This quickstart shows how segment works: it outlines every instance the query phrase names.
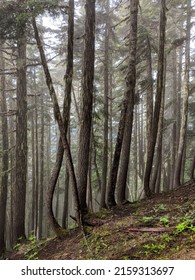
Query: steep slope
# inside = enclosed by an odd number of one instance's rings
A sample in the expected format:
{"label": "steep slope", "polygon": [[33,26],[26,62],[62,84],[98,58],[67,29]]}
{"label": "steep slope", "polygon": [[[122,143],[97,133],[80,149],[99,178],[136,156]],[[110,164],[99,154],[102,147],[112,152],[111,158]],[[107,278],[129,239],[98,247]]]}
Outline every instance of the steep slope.
{"label": "steep slope", "polygon": [[65,237],[61,239],[55,238],[50,239],[38,243],[34,240],[28,241],[25,245],[18,246],[19,250],[11,254],[7,259],[53,259],[57,260],[70,259],[114,259],[135,259],[139,260],[144,259],[195,259],[195,181],[191,182],[171,192],[157,195],[150,199],[134,203],[129,203],[120,207],[116,207],[111,210],[106,210],[90,215],[89,220],[94,226],[86,226],[87,235],[85,235],[77,228],[69,230]]}

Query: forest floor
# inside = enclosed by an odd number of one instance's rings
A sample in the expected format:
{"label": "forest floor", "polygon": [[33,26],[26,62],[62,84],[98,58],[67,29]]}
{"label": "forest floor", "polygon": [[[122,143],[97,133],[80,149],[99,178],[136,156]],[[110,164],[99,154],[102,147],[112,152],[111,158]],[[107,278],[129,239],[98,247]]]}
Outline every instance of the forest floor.
{"label": "forest floor", "polygon": [[175,190],[154,196],[150,199],[146,199],[135,203],[129,203],[120,207],[118,206],[111,210],[103,210],[99,212],[91,214],[89,220],[93,222],[95,226],[90,226],[86,227],[87,235],[84,235],[78,228],[70,229],[64,238],[60,239],[55,237],[37,243],[36,240],[31,240],[20,246],[18,246],[18,250],[14,251],[7,259],[31,259],[54,260],[87,260],[91,259],[102,260],[140,260],[161,259],[170,260],[174,259],[187,260],[195,260],[195,182],[191,182]]}

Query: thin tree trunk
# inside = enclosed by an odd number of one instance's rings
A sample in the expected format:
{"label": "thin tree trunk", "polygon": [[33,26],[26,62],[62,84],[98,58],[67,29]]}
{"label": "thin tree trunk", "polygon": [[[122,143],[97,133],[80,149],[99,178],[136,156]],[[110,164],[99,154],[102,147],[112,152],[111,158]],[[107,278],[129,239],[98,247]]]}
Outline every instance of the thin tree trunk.
{"label": "thin tree trunk", "polygon": [[192,162],[191,170],[190,174],[190,178],[191,180],[195,179],[195,173],[194,175],[195,171],[195,149],[194,147]]}
{"label": "thin tree trunk", "polygon": [[31,232],[32,230],[35,234],[35,168],[35,141],[34,124],[34,113],[32,110],[31,123],[31,134],[32,152],[32,193],[31,200],[32,198],[31,220]]}
{"label": "thin tree trunk", "polygon": [[45,136],[44,119],[44,97],[45,96],[41,95],[41,134],[40,153],[40,178],[39,197],[39,211],[38,224],[39,226],[38,237],[40,240],[43,236],[43,211],[44,199],[43,201],[44,195],[44,140]]}
{"label": "thin tree trunk", "polygon": [[105,202],[106,194],[107,179],[108,161],[108,104],[109,84],[109,50],[110,28],[109,23],[110,25],[109,14],[110,6],[110,2],[111,1],[107,0],[106,5],[106,11],[107,17],[105,31],[105,37],[104,64],[104,140],[103,149],[102,170],[101,191],[100,207],[102,208],[106,208],[106,200]]}
{"label": "thin tree trunk", "polygon": [[176,49],[174,49],[172,55],[172,64],[173,70],[172,68],[173,78],[173,85],[172,83],[173,89],[173,93],[172,100],[173,98],[172,110],[172,114],[171,118],[173,119],[173,124],[171,132],[171,171],[170,186],[173,186],[173,181],[175,166],[176,149],[177,143],[177,121],[176,123],[177,117],[177,77],[177,67],[176,63],[177,59],[177,54]]}
{"label": "thin tree trunk", "polygon": [[[66,72],[64,77],[65,81],[65,95],[63,107],[63,118],[65,134],[67,134],[67,131],[69,123],[70,108],[71,100],[72,77],[73,75],[73,47],[74,25],[74,0],[70,0],[69,3],[69,8],[68,31],[68,44],[67,65]],[[64,150],[63,142],[61,138],[59,140],[57,152],[55,165],[49,182],[48,193],[48,203],[47,201],[49,219],[53,229],[58,235],[58,231],[61,227],[57,221],[53,212],[52,202],[56,184],[58,179],[63,160]],[[75,177],[75,183],[73,184],[76,184],[76,179]]]}
{"label": "thin tree trunk", "polygon": [[[39,195],[39,152],[38,135],[38,112],[37,108],[38,104],[37,100],[38,98],[37,94],[35,91],[35,234],[37,238],[38,236],[38,211],[39,211],[38,207],[39,201],[38,203]],[[34,85],[36,91],[36,89],[36,77],[34,77]]]}
{"label": "thin tree trunk", "polygon": [[62,226],[65,230],[67,228],[68,224],[68,210],[69,194],[69,174],[67,169],[66,167],[65,174],[65,182],[64,199],[63,209],[62,222]]}
{"label": "thin tree trunk", "polygon": [[[7,110],[6,98],[5,87],[5,77],[6,76],[2,75],[0,80],[1,96],[1,108],[1,112],[5,112],[5,115],[2,115],[2,123],[1,127],[2,139],[2,152],[3,156],[2,157],[1,178],[0,199],[0,255],[5,251],[6,247],[6,237],[5,233],[6,225],[6,207],[7,203],[8,183],[8,172],[7,174],[9,164],[8,145],[8,122],[6,114]],[[5,68],[5,67],[4,56],[3,58],[2,48],[2,44],[0,41],[0,68],[3,72]]]}
{"label": "thin tree trunk", "polygon": [[134,160],[133,158],[134,164],[134,199],[136,202],[138,195],[138,156],[137,158],[138,151],[137,144],[138,140],[137,142],[138,130],[138,117],[137,119],[138,112],[137,107],[139,106],[135,106],[135,110],[134,115],[135,113],[134,124],[134,153],[133,151]]}
{"label": "thin tree trunk", "polygon": [[153,86],[152,67],[152,57],[150,40],[148,36],[147,37],[146,39],[147,43],[147,51],[146,55],[147,63],[147,75],[149,86],[148,84],[147,90],[146,107],[147,105],[146,118],[147,116],[146,124],[147,128],[146,126],[147,139],[148,139],[146,146],[148,151],[150,136],[152,132],[153,114]]}
{"label": "thin tree trunk", "polygon": [[154,194],[156,189],[160,191],[161,176],[162,160],[162,156],[163,138],[163,131],[164,111],[165,93],[166,75],[166,57],[164,60],[164,76],[163,83],[162,96],[160,112],[158,130],[156,144],[156,150],[155,163],[156,163],[153,171],[153,175],[151,181],[151,190]]}
{"label": "thin tree trunk", "polygon": [[[67,129],[64,129],[64,121],[62,116],[60,110],[52,80],[48,67],[44,51],[42,44],[36,24],[35,18],[32,21],[35,34],[35,37],[40,54],[41,59],[45,75],[46,83],[48,87],[51,98],[53,103],[54,115],[59,127],[60,135],[64,150],[65,150],[65,154],[67,162],[67,166],[68,168],[73,190],[73,194],[75,206],[75,214],[77,222],[80,226],[82,222],[82,218],[80,214],[80,206],[78,192],[77,187],[77,183],[72,158],[70,150],[70,147],[68,142],[66,132],[67,134]],[[59,171],[58,165],[56,164],[51,176],[49,189],[50,187],[53,191],[48,192],[48,208],[50,221],[53,228],[58,235],[61,228],[57,222],[53,214],[52,206],[50,202],[52,201],[54,188],[51,186],[55,186],[57,180],[58,174],[56,175]],[[61,157],[58,150],[57,160],[61,161]]]}
{"label": "thin tree trunk", "polygon": [[190,43],[191,23],[191,0],[188,0],[187,9],[187,32],[186,36],[187,38],[186,42],[185,57],[185,70],[184,87],[183,108],[182,112],[182,116],[180,132],[179,142],[176,161],[175,168],[174,176],[174,180],[173,184],[174,188],[180,186],[181,182],[181,178],[182,158],[183,158],[185,142],[187,125],[188,113],[188,105],[189,91],[190,93],[189,86],[189,81],[190,61]]}
{"label": "thin tree trunk", "polygon": [[163,88],[164,68],[164,57],[165,41],[166,19],[166,0],[161,0],[160,24],[159,33],[159,38],[158,59],[158,63],[157,84],[156,97],[154,111],[152,126],[152,132],[149,141],[147,152],[147,156],[145,169],[144,180],[144,187],[145,195],[148,197],[152,196],[151,195],[150,182],[152,167],[155,148],[157,137],[158,128],[159,122],[160,111],[162,95]]}

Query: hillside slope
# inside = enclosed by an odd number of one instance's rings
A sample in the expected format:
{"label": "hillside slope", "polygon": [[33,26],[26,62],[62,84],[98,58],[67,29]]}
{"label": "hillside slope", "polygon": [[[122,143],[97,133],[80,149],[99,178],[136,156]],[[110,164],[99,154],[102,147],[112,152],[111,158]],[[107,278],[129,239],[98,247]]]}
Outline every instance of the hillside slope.
{"label": "hillside slope", "polygon": [[18,247],[19,250],[12,253],[7,259],[47,259],[51,260],[76,259],[108,259],[112,260],[117,259],[131,259],[135,260],[148,259],[182,259],[186,260],[195,259],[195,182],[193,181],[169,193],[157,195],[148,200],[143,200],[136,203],[131,203],[109,210],[101,211],[90,216],[90,220],[96,225],[87,227],[87,237],[77,228],[70,230],[63,239],[54,238],[43,241],[37,244],[35,240],[32,240],[23,245]]}

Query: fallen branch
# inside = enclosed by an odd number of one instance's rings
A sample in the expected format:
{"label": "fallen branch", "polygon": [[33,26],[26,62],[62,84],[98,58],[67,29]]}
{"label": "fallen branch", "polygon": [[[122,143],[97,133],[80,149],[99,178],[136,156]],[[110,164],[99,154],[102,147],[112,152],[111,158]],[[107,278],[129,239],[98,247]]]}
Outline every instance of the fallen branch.
{"label": "fallen branch", "polygon": [[138,228],[128,228],[127,230],[131,232],[167,232],[172,231],[176,228],[175,227],[171,227],[155,228],[142,227]]}

